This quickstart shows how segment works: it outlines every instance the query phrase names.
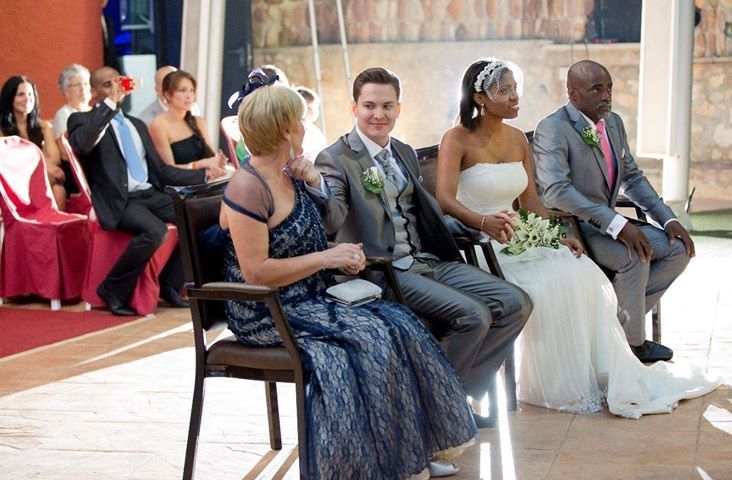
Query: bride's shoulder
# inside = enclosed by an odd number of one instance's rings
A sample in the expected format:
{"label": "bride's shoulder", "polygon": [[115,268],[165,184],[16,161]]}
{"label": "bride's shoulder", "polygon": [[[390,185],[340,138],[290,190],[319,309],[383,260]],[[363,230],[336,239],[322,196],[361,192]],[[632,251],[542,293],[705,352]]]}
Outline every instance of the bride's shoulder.
{"label": "bride's shoulder", "polygon": [[469,137],[470,133],[468,129],[461,125],[457,125],[447,130],[444,134],[442,138],[442,143],[448,142],[453,143],[458,143],[463,144]]}
{"label": "bride's shoulder", "polygon": [[527,141],[525,133],[521,129],[504,123],[505,132],[508,137],[512,140],[522,140],[525,142]]}

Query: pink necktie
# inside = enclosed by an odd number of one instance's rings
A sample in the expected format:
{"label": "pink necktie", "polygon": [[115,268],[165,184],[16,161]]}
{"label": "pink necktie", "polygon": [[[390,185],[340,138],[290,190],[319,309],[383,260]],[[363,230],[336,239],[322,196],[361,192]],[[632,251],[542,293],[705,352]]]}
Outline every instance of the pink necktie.
{"label": "pink necktie", "polygon": [[609,184],[612,191],[615,181],[615,170],[612,151],[607,134],[604,120],[599,120],[596,124],[596,128],[600,136],[600,144],[605,160],[608,171],[608,176]]}

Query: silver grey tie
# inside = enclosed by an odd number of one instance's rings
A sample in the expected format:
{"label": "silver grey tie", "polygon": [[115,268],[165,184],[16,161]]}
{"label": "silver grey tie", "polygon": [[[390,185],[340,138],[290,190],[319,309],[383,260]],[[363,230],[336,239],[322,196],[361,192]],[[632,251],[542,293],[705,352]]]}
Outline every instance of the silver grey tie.
{"label": "silver grey tie", "polygon": [[401,187],[401,179],[389,159],[389,151],[386,149],[382,149],[375,157],[385,174],[388,179],[392,181],[397,187]]}

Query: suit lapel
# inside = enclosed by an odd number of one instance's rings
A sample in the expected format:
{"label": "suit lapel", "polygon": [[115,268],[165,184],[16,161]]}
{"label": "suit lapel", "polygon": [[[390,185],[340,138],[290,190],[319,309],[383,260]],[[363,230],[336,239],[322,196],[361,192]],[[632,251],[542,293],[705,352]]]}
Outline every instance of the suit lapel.
{"label": "suit lapel", "polygon": [[609,180],[609,174],[602,151],[599,145],[591,146],[587,144],[582,136],[582,132],[586,128],[591,126],[578,110],[569,102],[564,108],[567,110],[568,116],[573,123],[573,127],[579,134],[581,143],[591,150],[595,158],[596,162],[602,173],[606,183],[611,192],[613,190]]}
{"label": "suit lapel", "polygon": [[606,122],[606,130],[608,134],[609,142],[615,158],[616,170],[615,182],[613,196],[617,193],[623,174],[623,164],[622,153],[628,153],[621,150],[619,152],[618,147],[622,145],[620,139],[618,129],[614,117],[609,116]]}
{"label": "suit lapel", "polygon": [[[351,160],[355,161],[360,167],[360,169],[358,181],[361,182],[361,174],[370,168],[375,166],[374,161],[354,128],[347,136],[349,146],[353,153]],[[391,220],[391,211],[386,194],[385,189],[382,189],[378,197],[385,212]],[[383,181],[387,181],[384,177]]]}

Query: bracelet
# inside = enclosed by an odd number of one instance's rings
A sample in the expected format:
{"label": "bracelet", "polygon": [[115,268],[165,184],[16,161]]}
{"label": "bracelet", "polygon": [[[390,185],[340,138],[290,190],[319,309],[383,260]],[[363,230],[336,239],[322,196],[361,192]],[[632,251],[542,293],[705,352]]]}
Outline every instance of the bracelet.
{"label": "bracelet", "polygon": [[486,218],[484,215],[482,218],[481,216],[481,221],[479,229],[482,233],[483,231],[483,226],[486,219]]}
{"label": "bracelet", "polygon": [[189,168],[192,169],[196,169],[196,162],[194,161],[190,163],[189,164]]}

